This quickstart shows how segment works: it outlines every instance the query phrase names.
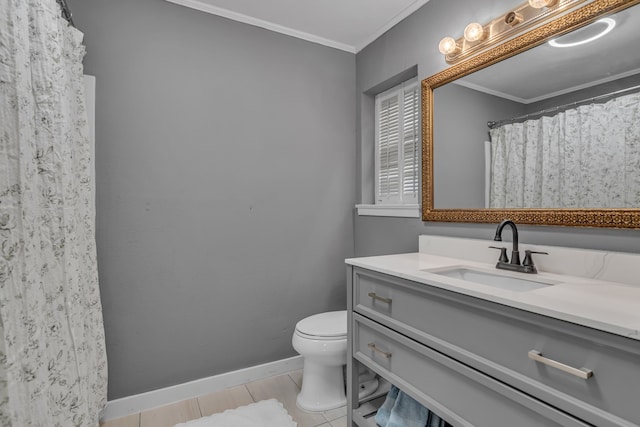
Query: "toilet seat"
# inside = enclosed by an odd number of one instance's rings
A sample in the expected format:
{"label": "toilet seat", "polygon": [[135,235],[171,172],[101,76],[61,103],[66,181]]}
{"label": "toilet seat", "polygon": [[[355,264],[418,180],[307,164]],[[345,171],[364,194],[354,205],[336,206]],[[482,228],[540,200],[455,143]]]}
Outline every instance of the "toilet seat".
{"label": "toilet seat", "polygon": [[347,335],[347,312],[344,310],[321,313],[313,315],[301,320],[296,324],[295,333],[302,338],[314,340],[337,340],[346,339]]}
{"label": "toilet seat", "polygon": [[313,335],[310,335],[302,333],[296,330],[295,335],[302,339],[306,340],[315,341],[346,341],[347,337],[346,335],[343,336],[329,337]]}

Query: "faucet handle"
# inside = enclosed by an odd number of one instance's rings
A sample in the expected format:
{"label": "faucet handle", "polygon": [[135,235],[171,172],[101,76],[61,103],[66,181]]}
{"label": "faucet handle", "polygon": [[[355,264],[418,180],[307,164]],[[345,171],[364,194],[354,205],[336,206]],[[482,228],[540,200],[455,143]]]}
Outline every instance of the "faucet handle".
{"label": "faucet handle", "polygon": [[509,262],[507,254],[507,248],[505,247],[503,247],[489,246],[489,248],[497,249],[501,251],[500,252],[499,262],[507,263]]}
{"label": "faucet handle", "polygon": [[541,254],[548,255],[548,253],[546,252],[527,250],[525,250],[525,256],[524,260],[522,264],[524,266],[534,266],[533,260],[531,255],[534,254]]}

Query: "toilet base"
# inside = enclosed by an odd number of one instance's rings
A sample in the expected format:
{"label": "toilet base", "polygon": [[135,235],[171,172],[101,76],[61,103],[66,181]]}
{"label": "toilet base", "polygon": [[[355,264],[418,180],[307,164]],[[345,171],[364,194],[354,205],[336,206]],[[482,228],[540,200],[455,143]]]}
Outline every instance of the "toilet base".
{"label": "toilet base", "polygon": [[[296,399],[296,403],[299,409],[309,412],[321,412],[339,408],[346,405],[345,383],[343,366],[337,367],[334,366],[330,367],[305,362],[302,383],[302,388]],[[378,389],[379,381],[372,372],[367,371],[360,374],[359,400],[374,393]]]}
{"label": "toilet base", "polygon": [[379,382],[377,378],[374,378],[360,383],[359,392],[359,399],[362,399],[372,394],[377,390],[379,386]]}
{"label": "toilet base", "polygon": [[305,360],[303,372],[302,388],[296,399],[297,406],[301,409],[310,412],[320,412],[338,408],[346,405],[346,398],[342,366],[325,366]]}

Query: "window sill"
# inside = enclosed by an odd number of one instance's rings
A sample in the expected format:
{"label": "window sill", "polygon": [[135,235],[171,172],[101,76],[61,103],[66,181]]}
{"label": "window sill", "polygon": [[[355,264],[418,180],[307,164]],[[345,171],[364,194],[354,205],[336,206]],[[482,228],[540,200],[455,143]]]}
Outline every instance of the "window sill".
{"label": "window sill", "polygon": [[364,204],[356,204],[357,214],[360,216],[378,216],[395,217],[420,218],[420,207],[418,204],[402,205],[386,205]]}

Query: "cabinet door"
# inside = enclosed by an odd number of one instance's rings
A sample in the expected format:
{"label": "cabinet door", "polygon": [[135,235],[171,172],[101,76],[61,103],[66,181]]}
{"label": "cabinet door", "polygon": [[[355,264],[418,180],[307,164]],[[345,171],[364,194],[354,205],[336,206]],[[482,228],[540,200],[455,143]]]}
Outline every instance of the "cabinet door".
{"label": "cabinet door", "polygon": [[482,427],[511,426],[526,427],[579,426],[584,427],[588,425],[563,412],[491,378],[444,355],[390,330],[362,316],[354,314],[354,328],[353,353],[355,358],[406,392],[455,426],[475,426]]}

